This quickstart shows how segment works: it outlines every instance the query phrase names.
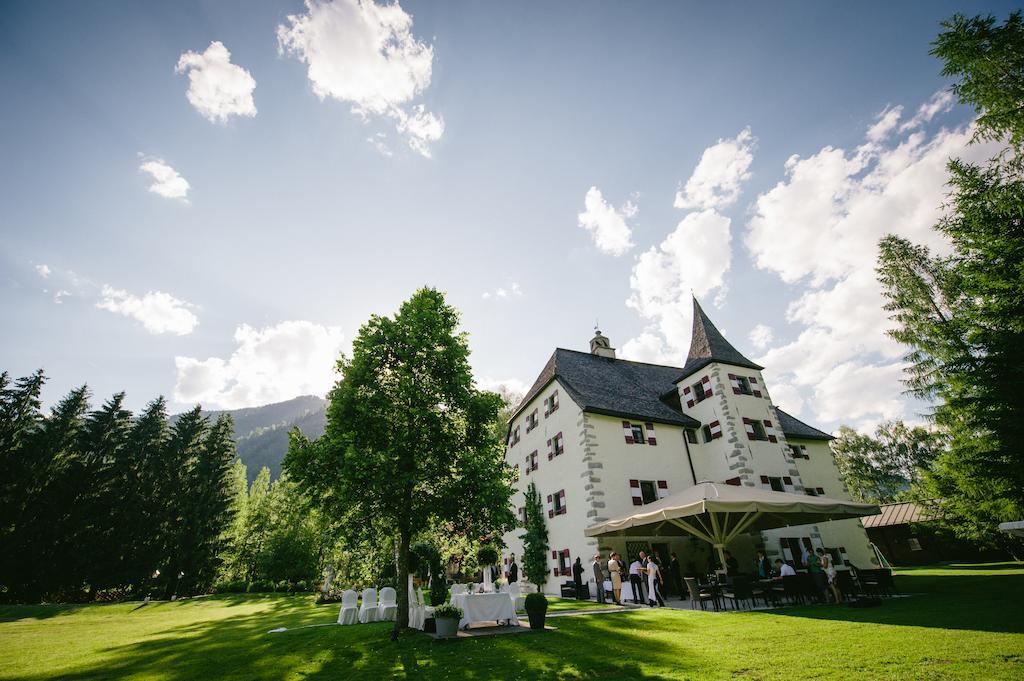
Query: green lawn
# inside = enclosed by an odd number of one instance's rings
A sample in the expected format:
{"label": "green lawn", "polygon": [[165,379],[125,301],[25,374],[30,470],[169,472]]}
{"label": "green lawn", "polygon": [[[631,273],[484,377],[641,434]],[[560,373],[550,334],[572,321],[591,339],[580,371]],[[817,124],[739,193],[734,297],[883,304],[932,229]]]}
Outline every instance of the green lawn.
{"label": "green lawn", "polygon": [[415,633],[394,644],[387,639],[389,624],[346,627],[328,626],[267,635],[268,629],[334,621],[338,606],[314,606],[309,597],[277,595],[213,597],[174,603],[73,606],[24,606],[0,608],[0,679],[36,679],[332,679],[405,677],[459,679],[567,678],[634,679],[703,678],[726,679],[1024,679],[1024,564],[1006,564],[908,570],[897,576],[898,589],[921,595],[888,601],[880,608],[866,609],[817,605],[769,612],[711,613],[646,609],[551,619],[554,631],[439,643]]}

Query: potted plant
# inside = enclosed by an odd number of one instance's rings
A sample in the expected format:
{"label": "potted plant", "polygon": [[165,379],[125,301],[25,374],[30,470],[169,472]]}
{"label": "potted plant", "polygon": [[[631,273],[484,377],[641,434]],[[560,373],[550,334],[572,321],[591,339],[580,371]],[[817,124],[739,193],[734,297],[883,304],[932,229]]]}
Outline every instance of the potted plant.
{"label": "potted plant", "polygon": [[536,630],[543,630],[545,626],[545,621],[548,604],[547,600],[543,593],[530,593],[526,595],[525,604],[525,609],[529,618],[530,628]]}
{"label": "potted plant", "polygon": [[462,609],[450,604],[444,604],[434,609],[434,617],[437,635],[443,638],[447,638],[456,636],[458,629],[459,622],[463,615]]}

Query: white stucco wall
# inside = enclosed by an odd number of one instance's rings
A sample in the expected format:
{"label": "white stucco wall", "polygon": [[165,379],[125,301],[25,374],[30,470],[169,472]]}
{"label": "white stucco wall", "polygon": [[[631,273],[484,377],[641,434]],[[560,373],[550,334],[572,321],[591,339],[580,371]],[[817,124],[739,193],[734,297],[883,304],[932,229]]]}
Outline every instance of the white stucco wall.
{"label": "white stucco wall", "polygon": [[[592,580],[591,558],[599,549],[605,558],[612,549],[628,557],[625,538],[590,539],[584,529],[598,521],[632,513],[642,507],[634,506],[630,480],[667,481],[669,495],[693,484],[682,427],[654,422],[657,444],[626,444],[622,422],[648,423],[644,421],[583,412],[556,380],[539,392],[511,425],[520,427],[521,441],[506,451],[506,460],[521,470],[512,504],[515,510],[525,505],[525,489],[530,482],[535,482],[547,510],[546,497],[564,489],[567,512],[546,519],[550,544],[545,591],[557,595],[561,583],[571,577],[551,574],[559,562],[550,552],[568,550],[571,563],[581,556],[588,581]],[[686,394],[681,394],[683,411],[703,423],[720,422],[723,436],[706,443],[699,432],[697,444],[688,444],[697,479],[721,482],[738,476],[744,486],[762,487],[761,475],[790,479],[793,493],[803,493],[804,486],[822,487],[828,497],[847,498],[826,442],[811,440],[797,442],[806,446],[810,460],[793,459],[760,371],[713,363],[679,383],[680,391],[707,376],[713,395],[689,409]],[[816,546],[845,547],[848,558],[858,566],[870,566],[872,559],[866,534],[857,519],[775,530],[737,540],[729,547],[745,569],[752,562],[755,549],[762,545],[773,559],[781,553],[779,537],[810,537]],[[700,571],[711,567],[711,547],[689,538],[630,537],[628,541],[667,546],[667,551],[676,551],[683,567],[692,561]],[[778,442],[748,439],[743,418],[771,421]],[[762,397],[733,394],[729,373],[756,378]],[[522,556],[521,527],[505,535],[506,552]],[[564,438],[564,452],[549,461],[547,440],[561,431]],[[559,409],[544,418],[544,400],[558,389]],[[538,451],[538,470],[526,475],[523,471],[527,454]],[[536,407],[539,419],[538,427],[526,434],[526,418]]]}

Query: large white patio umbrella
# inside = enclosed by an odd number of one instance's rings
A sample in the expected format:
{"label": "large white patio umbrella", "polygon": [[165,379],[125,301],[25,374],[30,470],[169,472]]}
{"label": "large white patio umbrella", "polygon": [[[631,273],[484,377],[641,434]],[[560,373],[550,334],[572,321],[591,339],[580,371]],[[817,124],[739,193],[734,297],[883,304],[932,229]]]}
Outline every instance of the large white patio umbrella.
{"label": "large white patio umbrella", "polygon": [[1024,537],[1024,521],[1012,521],[1010,522],[1005,522],[998,525],[998,529],[1013,536]]}
{"label": "large white patio umbrella", "polygon": [[717,551],[723,567],[725,563],[724,550],[726,545],[742,533],[880,514],[878,505],[839,500],[820,496],[800,495],[719,483],[701,482],[680,492],[644,506],[635,513],[608,520],[588,527],[585,531],[586,536],[669,536],[692,535],[712,544]]}

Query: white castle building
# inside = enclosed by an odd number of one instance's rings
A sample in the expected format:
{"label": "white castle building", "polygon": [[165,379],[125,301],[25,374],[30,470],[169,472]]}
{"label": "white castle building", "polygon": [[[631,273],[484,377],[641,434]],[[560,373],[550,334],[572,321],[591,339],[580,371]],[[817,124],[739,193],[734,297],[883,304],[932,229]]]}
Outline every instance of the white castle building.
{"label": "white castle building", "polygon": [[[557,348],[511,418],[505,460],[518,472],[513,500],[522,521],[527,487],[533,481],[546,504],[550,551],[546,591],[556,594],[576,557],[580,557],[592,582],[591,556],[616,550],[629,562],[641,550],[658,553],[665,561],[675,551],[682,567],[703,570],[713,567],[711,546],[695,538],[661,537],[586,537],[586,527],[635,512],[635,508],[704,481],[849,500],[827,443],[833,438],[781,410],[772,401],[759,366],[742,355],[724,338],[695,300],[692,339],[687,359],[682,368],[617,359],[608,339],[597,330],[589,353]],[[762,548],[771,560],[799,561],[803,548],[830,550],[837,564],[870,567],[874,559],[865,530],[857,518],[767,531],[740,537],[728,546],[745,572],[753,569],[754,550]],[[521,527],[504,535],[506,554],[522,555]]]}

